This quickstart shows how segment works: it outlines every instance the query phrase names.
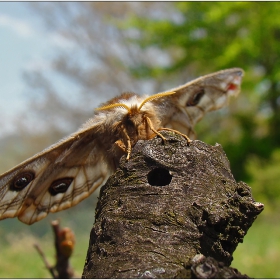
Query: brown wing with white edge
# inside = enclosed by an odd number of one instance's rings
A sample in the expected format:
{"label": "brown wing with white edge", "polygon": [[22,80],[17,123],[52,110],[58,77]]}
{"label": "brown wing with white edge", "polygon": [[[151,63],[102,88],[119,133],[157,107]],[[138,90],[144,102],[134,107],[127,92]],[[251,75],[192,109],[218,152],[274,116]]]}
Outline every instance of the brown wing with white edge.
{"label": "brown wing with white edge", "polygon": [[96,189],[105,183],[107,179],[114,171],[111,163],[106,156],[100,140],[96,135],[93,128],[72,135],[22,163],[11,170],[3,174],[0,178],[0,219],[18,217],[19,220],[27,224],[31,224],[44,218],[50,212],[56,212],[73,206],[90,195]]}
{"label": "brown wing with white edge", "polygon": [[234,68],[230,69],[224,70],[198,78],[182,86],[169,90],[175,92],[175,94],[161,98],[163,99],[151,101],[161,107],[162,112],[162,126],[177,130],[187,135],[194,140],[195,137],[194,126],[207,112],[219,109],[227,105],[230,96],[237,96],[240,91],[240,86],[242,81],[242,77],[244,73],[242,69],[238,68]]}

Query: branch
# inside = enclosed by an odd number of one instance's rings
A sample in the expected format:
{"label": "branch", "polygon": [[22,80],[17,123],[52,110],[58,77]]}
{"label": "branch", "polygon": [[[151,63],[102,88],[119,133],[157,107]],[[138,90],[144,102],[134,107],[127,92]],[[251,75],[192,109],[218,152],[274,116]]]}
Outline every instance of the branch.
{"label": "branch", "polygon": [[[171,133],[162,132],[169,140],[163,145],[161,138],[156,137],[148,141],[139,141],[134,148],[129,161],[122,158],[118,169],[101,189],[100,196],[96,209],[96,220],[91,232],[89,248],[82,278],[184,278],[199,277],[193,271],[196,264],[194,257],[198,254],[213,258],[218,262],[223,262],[225,266],[229,266],[232,260],[232,254],[245,235],[257,216],[263,209],[263,204],[255,202],[252,197],[250,188],[244,182],[236,182],[230,170],[229,161],[220,145],[211,146],[199,141],[194,141],[188,146],[186,140],[179,136]],[[234,269],[236,277],[238,271]]]}
{"label": "branch", "polygon": [[54,279],[63,279],[74,278],[75,274],[73,269],[70,264],[69,260],[71,256],[74,249],[75,242],[75,238],[74,234],[71,229],[66,227],[61,229],[59,225],[59,221],[56,220],[51,223],[53,229],[54,235],[56,255],[56,264],[53,266],[50,265],[47,260],[44,253],[38,244],[34,244],[35,248],[41,257],[44,263],[46,268],[47,268]]}
{"label": "branch", "polygon": [[59,221],[56,220],[52,222],[52,225],[55,239],[56,259],[56,263],[54,267],[55,271],[56,271],[59,279],[74,278],[74,271],[70,264],[70,258],[74,249],[75,242],[75,238],[74,234],[71,229],[66,227],[61,229],[60,230]]}
{"label": "branch", "polygon": [[54,268],[49,264],[43,251],[39,245],[40,244],[35,243],[34,246],[37,251],[41,257],[45,265],[45,266],[50,273],[53,278],[56,278],[55,271],[54,273]]}

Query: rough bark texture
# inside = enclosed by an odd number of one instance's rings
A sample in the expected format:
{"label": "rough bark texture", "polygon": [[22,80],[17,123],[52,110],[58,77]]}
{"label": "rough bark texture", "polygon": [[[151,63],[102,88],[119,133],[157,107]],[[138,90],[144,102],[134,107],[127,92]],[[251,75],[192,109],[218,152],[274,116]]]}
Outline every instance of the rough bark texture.
{"label": "rough bark texture", "polygon": [[244,275],[240,273],[237,269],[230,267],[226,266],[223,262],[219,262],[214,259],[215,258],[210,257],[206,257],[201,254],[197,254],[192,260],[192,264],[191,268],[192,274],[192,278],[207,279],[216,279],[235,278],[233,279],[240,278],[250,278],[246,275]]}
{"label": "rough bark texture", "polygon": [[[255,202],[252,197],[250,188],[244,182],[236,182],[230,170],[229,161],[220,145],[211,146],[200,141],[193,141],[188,145],[186,140],[180,136],[168,133],[162,133],[169,139],[165,144],[157,137],[147,141],[139,141],[134,148],[130,160],[121,159],[119,167],[115,173],[101,189],[99,201],[96,208],[96,220],[91,233],[88,252],[83,274],[83,278],[187,278],[206,277],[200,275],[196,268],[199,263],[199,268],[208,267],[200,264],[194,257],[198,254],[214,258],[219,269],[222,261],[224,266],[229,266],[232,260],[232,254],[239,243],[243,238],[257,216],[263,209],[263,204]],[[232,269],[232,274],[225,274],[230,277],[238,277],[238,270]],[[210,278],[221,277],[220,273],[210,274]]]}

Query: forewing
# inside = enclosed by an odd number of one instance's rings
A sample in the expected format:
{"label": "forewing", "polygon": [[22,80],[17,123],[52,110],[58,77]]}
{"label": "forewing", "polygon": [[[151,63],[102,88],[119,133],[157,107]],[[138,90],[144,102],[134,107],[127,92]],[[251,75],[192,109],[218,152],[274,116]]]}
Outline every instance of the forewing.
{"label": "forewing", "polygon": [[175,94],[165,97],[161,100],[156,100],[153,102],[163,102],[165,105],[164,115],[162,117],[162,125],[179,131],[187,135],[194,140],[195,137],[194,126],[207,112],[216,110],[227,105],[230,96],[235,96],[239,93],[243,74],[243,70],[239,68],[233,68],[231,69],[223,70],[209,75],[203,76],[184,85],[170,90],[175,92]]}
{"label": "forewing", "polygon": [[96,189],[105,183],[107,179],[114,171],[114,166],[110,159],[106,154],[103,145],[93,127],[72,135],[22,163],[11,170],[0,176],[0,219],[16,217],[21,221],[27,224],[31,224],[42,219],[50,212],[56,212],[73,206],[90,195]]}

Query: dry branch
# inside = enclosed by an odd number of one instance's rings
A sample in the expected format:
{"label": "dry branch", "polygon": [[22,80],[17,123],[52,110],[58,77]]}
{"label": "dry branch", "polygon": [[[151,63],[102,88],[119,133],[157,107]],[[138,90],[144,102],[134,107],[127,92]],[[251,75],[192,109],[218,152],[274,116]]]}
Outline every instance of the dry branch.
{"label": "dry branch", "polygon": [[[233,259],[232,254],[245,235],[257,216],[263,209],[263,204],[255,202],[252,197],[250,188],[244,182],[236,182],[231,172],[229,162],[223,150],[220,145],[211,146],[200,141],[193,141],[190,145],[180,136],[165,132],[163,134],[169,139],[165,145],[159,137],[146,141],[139,141],[133,150],[130,160],[126,161],[124,156],[117,171],[109,179],[105,186],[101,188],[99,201],[96,210],[96,220],[91,232],[89,248],[83,274],[83,278],[192,278],[201,277],[195,273],[197,265],[194,257],[198,254],[213,258],[218,263],[217,267],[228,267]],[[230,277],[243,277],[237,270],[231,268],[232,273],[224,274]],[[210,277],[221,275],[219,271],[214,271]]]}
{"label": "dry branch", "polygon": [[66,227],[61,229],[58,220],[56,220],[51,223],[54,234],[54,239],[56,255],[56,262],[54,266],[50,265],[44,253],[39,244],[34,244],[35,248],[41,257],[44,263],[46,268],[54,279],[63,279],[76,278],[75,273],[73,269],[70,264],[70,258],[74,249],[75,242],[75,238],[74,234],[71,229]]}

